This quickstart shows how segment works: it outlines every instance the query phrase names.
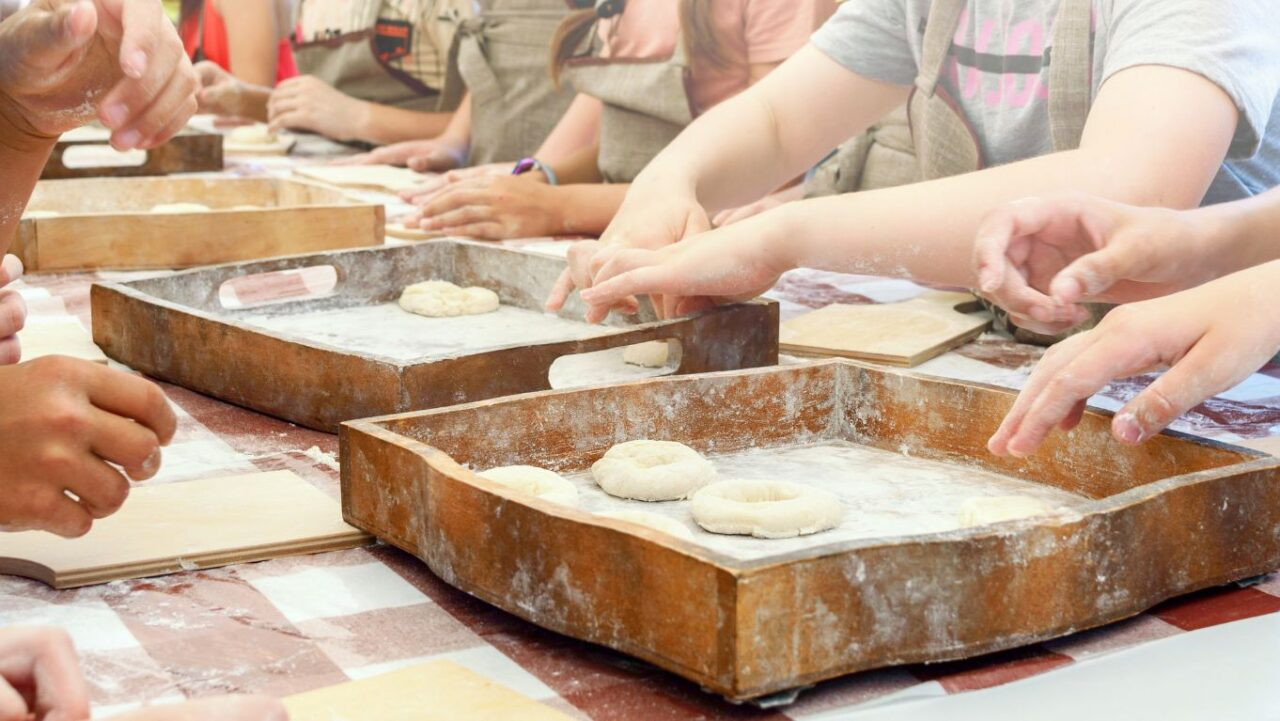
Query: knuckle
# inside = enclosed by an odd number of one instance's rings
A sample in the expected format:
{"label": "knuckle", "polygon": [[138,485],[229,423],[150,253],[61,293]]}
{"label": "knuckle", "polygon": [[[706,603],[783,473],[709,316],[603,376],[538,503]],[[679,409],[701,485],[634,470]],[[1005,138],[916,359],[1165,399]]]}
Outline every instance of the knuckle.
{"label": "knuckle", "polygon": [[45,417],[49,430],[58,435],[75,437],[80,435],[89,428],[90,420],[89,410],[85,405],[68,401],[53,403],[46,412]]}
{"label": "knuckle", "polygon": [[18,363],[21,359],[21,346],[20,341],[15,337],[0,340],[0,365],[12,365]]}

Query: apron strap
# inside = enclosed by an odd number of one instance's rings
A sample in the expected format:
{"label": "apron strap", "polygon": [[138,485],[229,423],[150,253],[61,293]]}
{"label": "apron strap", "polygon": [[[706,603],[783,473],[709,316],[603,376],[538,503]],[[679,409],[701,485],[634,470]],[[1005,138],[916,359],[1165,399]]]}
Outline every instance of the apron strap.
{"label": "apron strap", "polygon": [[919,71],[915,83],[916,87],[928,97],[932,97],[943,72],[954,37],[967,4],[967,0],[934,0],[926,23]]}
{"label": "apron strap", "polygon": [[1061,0],[1055,26],[1048,78],[1050,131],[1055,152],[1079,148],[1092,100],[1092,0]]}

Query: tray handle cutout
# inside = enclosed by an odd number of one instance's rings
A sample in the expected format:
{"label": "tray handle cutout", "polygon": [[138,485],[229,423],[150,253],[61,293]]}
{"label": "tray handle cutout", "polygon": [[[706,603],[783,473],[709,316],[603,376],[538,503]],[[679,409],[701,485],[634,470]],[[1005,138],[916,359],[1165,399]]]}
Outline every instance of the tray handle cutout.
{"label": "tray handle cutout", "polygon": [[293,269],[246,275],[226,280],[219,286],[218,299],[224,309],[236,310],[324,298],[334,295],[339,278],[337,268],[332,265],[318,265]]}
{"label": "tray handle cutout", "polygon": [[601,350],[560,356],[553,361],[548,371],[548,384],[553,389],[564,389],[613,382],[662,377],[676,373],[680,366],[683,354],[683,345],[679,339],[667,338]]}
{"label": "tray handle cutout", "polygon": [[56,159],[64,169],[71,170],[97,168],[139,167],[147,163],[150,151],[138,149],[119,151],[108,144],[85,143],[67,146]]}

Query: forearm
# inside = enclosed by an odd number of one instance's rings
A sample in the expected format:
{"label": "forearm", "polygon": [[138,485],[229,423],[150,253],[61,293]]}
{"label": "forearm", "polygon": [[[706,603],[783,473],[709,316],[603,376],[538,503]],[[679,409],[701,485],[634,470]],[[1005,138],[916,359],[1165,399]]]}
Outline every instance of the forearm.
{"label": "forearm", "polygon": [[453,113],[412,111],[387,105],[365,102],[364,106],[365,116],[359,124],[356,139],[378,144],[389,144],[403,141],[436,138],[448,128]]}
{"label": "forearm", "polygon": [[556,215],[561,231],[553,234],[595,236],[603,233],[617,212],[629,187],[624,184],[583,184],[559,186],[550,189],[557,210]]}
{"label": "forearm", "polygon": [[34,136],[14,130],[12,125],[0,117],[0,167],[5,168],[4,182],[0,186],[0,256],[10,244],[32,191],[41,174],[57,138],[45,138]]}
{"label": "forearm", "polygon": [[598,143],[600,119],[603,111],[603,104],[595,98],[584,94],[578,94],[535,154],[538,159],[545,163],[556,165],[572,158],[581,151]]}
{"label": "forearm", "polygon": [[1215,275],[1225,275],[1257,265],[1280,259],[1280,187],[1248,199],[1199,209],[1189,214],[1191,221],[1201,224],[1207,242],[1203,254],[1203,261],[1214,266]]}
{"label": "forearm", "polygon": [[599,172],[598,161],[599,144],[593,143],[565,157],[559,163],[549,163],[556,174],[558,182],[563,185],[602,183],[603,179]]}
{"label": "forearm", "polygon": [[267,122],[269,118],[268,104],[272,91],[270,87],[241,82],[238,86],[234,98],[235,110],[231,115],[250,119],[260,122]]}

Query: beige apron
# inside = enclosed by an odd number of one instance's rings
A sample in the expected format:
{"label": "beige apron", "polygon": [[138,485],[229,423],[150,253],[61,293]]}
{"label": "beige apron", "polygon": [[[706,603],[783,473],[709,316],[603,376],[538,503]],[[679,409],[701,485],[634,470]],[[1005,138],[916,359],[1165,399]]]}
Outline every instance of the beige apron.
{"label": "beige apron", "polygon": [[[373,0],[365,3],[367,11],[360,26],[364,29],[334,37],[293,44],[293,53],[300,74],[314,76],[346,94],[362,100],[413,110],[426,111],[448,110],[453,108],[442,102],[442,94],[439,89],[430,87],[418,78],[379,59],[376,44],[376,28],[383,5]],[[457,24],[468,14],[469,3],[442,2],[433,4],[434,17],[413,26],[416,32],[430,31],[437,35],[437,42],[450,43]],[[447,43],[436,47],[450,47]]]}
{"label": "beige apron", "polygon": [[598,165],[602,176],[608,183],[630,183],[649,162],[671,142],[693,119],[692,103],[687,88],[690,77],[690,68],[683,39],[678,39],[670,59],[654,61],[599,58],[599,35],[593,26],[588,35],[589,52],[567,60],[564,74],[576,90],[599,99],[603,104],[600,134]]}
{"label": "beige apron", "polygon": [[564,0],[487,0],[479,16],[461,21],[450,52],[450,80],[446,84],[446,94],[455,106],[465,88],[471,92],[472,126],[469,165],[515,160],[533,155],[563,115],[575,95],[567,83],[557,90],[548,73],[549,52],[555,32],[569,12]]}

